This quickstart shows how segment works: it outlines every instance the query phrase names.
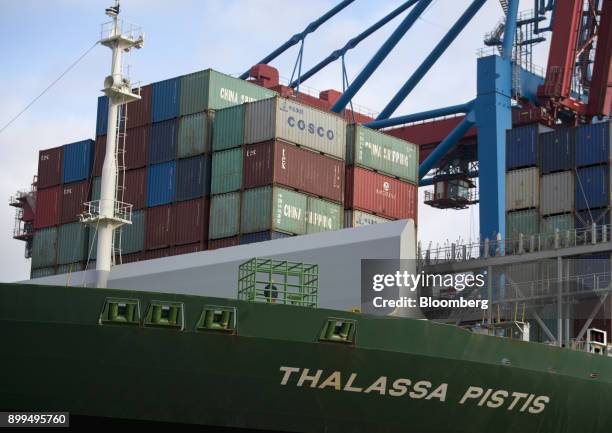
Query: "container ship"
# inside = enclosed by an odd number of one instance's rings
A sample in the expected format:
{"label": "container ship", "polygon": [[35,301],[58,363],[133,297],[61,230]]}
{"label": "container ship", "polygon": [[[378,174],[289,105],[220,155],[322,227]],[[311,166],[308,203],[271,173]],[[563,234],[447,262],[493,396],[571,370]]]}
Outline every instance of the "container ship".
{"label": "container ship", "polygon": [[[136,88],[125,73],[122,53],[143,47],[142,31],[119,20],[119,1],[105,10],[111,21],[103,26],[101,45],[111,48],[113,63],[97,105],[96,137],[41,150],[32,186],[9,199],[16,210],[14,238],[23,241],[31,266],[30,280],[0,284],[0,336],[9,349],[0,359],[0,411],[69,411],[71,426],[198,426],[208,431],[365,432],[609,432],[612,420],[605,404],[612,395],[610,264],[612,248],[610,216],[612,1],[535,1],[533,11],[518,13],[518,0],[499,1],[505,16],[485,38],[477,63],[477,96],[464,104],[395,117],[392,113],[486,2],[475,0],[378,116],[352,104],[353,97],[432,1],[408,0],[308,71],[301,70],[301,50],[291,82],[281,85],[278,70],[268,63],[353,3],[344,0],[238,78],[208,69]],[[399,299],[430,300],[419,308],[375,308],[366,286],[374,262],[415,275],[479,276],[486,284],[472,288],[423,284],[415,291],[396,286]],[[480,240],[425,247],[417,240],[419,187],[426,187],[424,205],[449,211],[480,204]],[[384,25],[404,13],[401,23],[344,91],[305,92],[302,83]],[[539,74],[532,62],[534,46],[549,38],[550,50],[546,74]],[[444,308],[462,299],[488,308]]]}

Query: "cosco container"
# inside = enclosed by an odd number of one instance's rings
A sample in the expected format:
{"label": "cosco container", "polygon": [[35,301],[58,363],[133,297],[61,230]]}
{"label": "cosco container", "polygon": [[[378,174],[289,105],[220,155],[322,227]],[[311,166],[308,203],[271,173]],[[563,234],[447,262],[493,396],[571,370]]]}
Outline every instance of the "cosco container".
{"label": "cosco container", "polygon": [[539,169],[535,167],[508,171],[506,174],[506,209],[510,211],[515,210],[533,208],[538,208],[540,201]]}
{"label": "cosco container", "polygon": [[290,234],[274,231],[265,231],[263,232],[251,233],[247,234],[243,234],[240,238],[240,244],[246,244],[255,243],[272,240],[280,239],[293,236]]}
{"label": "cosco container", "polygon": [[[132,224],[123,226],[115,231],[114,238],[114,245],[116,251],[121,250],[121,256],[130,255],[144,250],[145,215],[145,210],[132,211]],[[90,261],[97,259],[97,236],[94,229],[90,229],[89,234],[89,248]],[[127,263],[124,259],[122,263]]]}
{"label": "cosco container", "polygon": [[[211,197],[210,202],[209,238],[210,239],[218,239],[236,236],[239,232],[240,228],[240,212],[241,194],[238,192],[218,195]],[[209,243],[209,249],[211,249]]]}
{"label": "cosco container", "polygon": [[86,179],[91,175],[94,153],[94,140],[84,140],[82,141],[64,145],[62,168],[62,183],[68,183],[75,182]]}
{"label": "cosco container", "polygon": [[559,129],[544,133],[539,135],[538,151],[539,155],[539,165],[542,174],[558,171],[568,170],[572,169],[575,158],[575,149],[572,129],[568,128],[559,128]]}
{"label": "cosco container", "polygon": [[604,208],[602,209],[595,209],[580,211],[576,212],[575,221],[575,227],[578,229],[591,228],[593,223],[597,225],[606,225],[610,224],[610,208]]}
{"label": "cosco container", "polygon": [[169,161],[175,159],[177,155],[177,124],[178,126],[177,118],[153,124],[152,123],[149,144],[149,163],[152,164]]}
{"label": "cosco container", "polygon": [[60,215],[62,191],[60,186],[56,186],[51,188],[39,189],[36,194],[36,212],[34,222],[34,228],[38,229],[46,227],[58,225],[60,220]]}
{"label": "cosco container", "polygon": [[133,205],[133,210],[143,209],[146,205],[146,196],[147,176],[147,172],[146,168],[139,168],[141,169],[127,170],[125,174],[124,188],[121,202],[122,201]]}
{"label": "cosco container", "polygon": [[186,201],[173,204],[172,215],[172,224],[174,227],[174,234],[173,245],[182,245],[205,241],[208,237],[209,213],[209,205],[207,197],[199,199]]}
{"label": "cosco container", "polygon": [[535,166],[537,163],[537,159],[538,137],[540,133],[551,131],[551,129],[537,124],[533,124],[524,126],[512,128],[506,132],[506,165],[507,169],[514,169]]}
{"label": "cosco container", "polygon": [[159,164],[155,164],[148,167],[147,196],[147,206],[150,207],[166,204],[171,202],[175,199],[176,179],[176,161],[167,162]]}
{"label": "cosco container", "polygon": [[318,110],[285,98],[276,97],[265,100],[247,104],[246,109],[245,132],[246,143],[250,144],[278,139],[306,147],[312,150],[333,156],[340,159],[345,159],[346,143],[346,121],[339,116]]}
{"label": "cosco container", "polygon": [[39,155],[37,177],[37,188],[46,188],[58,185],[62,182],[62,172],[63,146],[54,148],[40,151]]}
{"label": "cosco container", "polygon": [[611,159],[612,128],[610,126],[610,121],[598,123],[582,125],[576,129],[576,150],[575,161],[577,167],[601,164],[609,164]]}
{"label": "cosco container", "polygon": [[154,249],[172,246],[176,227],[173,223],[173,210],[172,205],[164,205],[153,208],[146,209],[145,214],[145,249],[149,250]]}
{"label": "cosco container", "polygon": [[609,187],[610,175],[610,166],[593,166],[591,167],[580,168],[576,170],[575,199],[576,209],[580,210],[585,209],[590,209],[610,206],[610,191]]}
{"label": "cosco container", "polygon": [[570,213],[565,214],[550,216],[542,218],[540,224],[540,231],[543,233],[554,233],[558,229],[561,236],[565,236],[568,230],[572,231],[575,227],[574,220],[574,215]]}
{"label": "cosco container", "polygon": [[244,146],[244,188],[252,188],[272,184],[282,185],[338,202],[343,202],[344,196],[344,174],[345,169],[343,161],[332,158],[280,141],[273,141]]}
{"label": "cosco container", "polygon": [[201,155],[195,157],[179,160],[177,164],[177,174],[176,201],[188,200],[208,195],[210,184],[210,155]]}
{"label": "cosco container", "polygon": [[216,111],[214,115],[213,128],[212,147],[213,151],[219,151],[241,146],[245,142],[244,133],[245,111],[245,105],[243,104]]}
{"label": "cosco container", "polygon": [[221,239],[212,239],[208,241],[208,250],[212,250],[229,247],[239,245],[240,243],[240,238],[241,237],[237,236],[230,237]]}
{"label": "cosco container", "polygon": [[56,268],[54,267],[45,267],[47,268],[31,269],[30,278],[32,279],[45,277],[55,275],[56,273]]}
{"label": "cosco container", "polygon": [[390,221],[389,219],[357,210],[346,210],[344,216],[344,228],[358,227],[368,225],[385,223]]}
{"label": "cosco container", "polygon": [[529,236],[533,234],[538,234],[540,231],[539,225],[540,217],[538,209],[528,209],[530,210],[525,210],[510,212],[506,213],[506,237],[510,239],[517,239],[521,233],[525,236]]}
{"label": "cosco container", "polygon": [[243,80],[220,73],[211,69],[207,69],[181,77],[180,115],[182,116],[204,111],[210,109],[216,110],[236,105],[267,98],[274,96],[276,92],[253,84]]}
{"label": "cosco container", "polygon": [[405,182],[365,169],[357,167],[348,167],[346,171],[346,191],[345,208],[360,210],[393,219],[412,219],[417,223],[417,187],[411,183]]}
{"label": "cosco container", "polygon": [[134,169],[143,167],[147,165],[149,141],[149,135],[151,131],[151,125],[146,125],[126,130],[124,164],[126,169]]}
{"label": "cosco container", "polygon": [[151,122],[158,122],[174,118],[179,116],[179,107],[180,89],[181,81],[179,77],[151,84],[152,86],[152,93]]}
{"label": "cosco container", "polygon": [[108,120],[108,105],[109,101],[107,96],[100,96],[97,100],[97,106],[96,129],[96,136],[103,135],[107,134]]}
{"label": "cosco container", "polygon": [[238,190],[242,187],[243,167],[243,152],[241,148],[237,148],[224,151],[214,152],[212,155],[211,194],[220,194]]}
{"label": "cosco container", "polygon": [[89,228],[80,222],[75,222],[58,226],[58,244],[57,263],[60,265],[83,261],[87,260],[89,233]]}
{"label": "cosco container", "polygon": [[78,221],[78,215],[84,211],[84,203],[89,201],[89,196],[91,185],[89,180],[85,181],[62,185],[61,190],[62,196],[61,201],[60,224],[64,224]]}
{"label": "cosco container", "polygon": [[332,202],[314,197],[308,197],[308,200],[306,216],[306,234],[340,230],[343,228],[344,218],[343,206]]}
{"label": "cosco container", "polygon": [[347,164],[361,166],[367,168],[414,183],[418,183],[418,149],[417,145],[357,124],[352,124],[347,126],[347,145],[346,156]]}
{"label": "cosco container", "polygon": [[264,187],[245,190],[242,199],[241,233],[251,233],[272,230],[295,234],[306,234],[308,196],[297,192],[277,187],[268,186]]}
{"label": "cosco container", "polygon": [[575,181],[573,171],[564,171],[551,174],[543,175],[540,180],[540,211],[541,215],[547,215],[571,212],[574,210],[574,201],[575,193],[574,189]]}
{"label": "cosco container", "polygon": [[140,88],[140,99],[129,103],[124,106],[125,113],[124,113],[127,118],[127,128],[131,128],[140,127],[149,124],[151,121],[151,107],[152,85],[147,85]]}
{"label": "cosco container", "polygon": [[101,136],[97,136],[94,145],[94,158],[92,170],[92,176],[101,176],[104,161],[106,146],[106,134]]}
{"label": "cosco container", "polygon": [[178,158],[184,158],[210,152],[210,127],[208,114],[203,112],[182,117],[179,121],[178,146]]}
{"label": "cosco container", "polygon": [[50,227],[34,231],[32,250],[32,269],[43,268],[55,266],[57,259],[57,227]]}

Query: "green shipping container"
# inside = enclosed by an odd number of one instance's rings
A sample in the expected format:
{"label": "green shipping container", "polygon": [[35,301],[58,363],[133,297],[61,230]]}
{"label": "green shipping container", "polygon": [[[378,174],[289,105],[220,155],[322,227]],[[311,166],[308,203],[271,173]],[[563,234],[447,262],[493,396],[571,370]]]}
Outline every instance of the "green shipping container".
{"label": "green shipping container", "polygon": [[212,146],[213,151],[219,151],[241,146],[244,142],[245,105],[238,105],[231,107],[216,111],[214,116]]}
{"label": "green shipping container", "polygon": [[342,206],[328,201],[313,197],[309,197],[306,218],[306,233],[315,233],[343,229],[344,211]]}
{"label": "green shipping container", "polygon": [[180,115],[183,116],[211,109],[216,110],[253,101],[270,98],[278,93],[237,78],[220,73],[211,69],[207,69],[181,77]]}
{"label": "green shipping container", "polygon": [[[145,216],[145,211],[142,210],[132,212],[132,225],[125,225],[121,227],[121,251],[122,255],[139,252],[144,250],[144,238]],[[89,248],[90,260],[95,260],[97,256],[97,236],[94,228],[91,228],[89,234],[89,240],[88,244]],[[115,248],[118,249],[119,245],[119,238],[115,234]]]}
{"label": "green shipping container", "polygon": [[101,177],[94,177],[92,183],[92,196],[91,200],[93,201],[100,200],[101,188]]}
{"label": "green shipping container", "polygon": [[210,204],[210,211],[209,234],[209,239],[219,239],[234,236],[239,233],[240,215],[240,205],[241,199],[240,192],[212,196]]}
{"label": "green shipping container", "polygon": [[277,187],[268,186],[259,188],[255,188],[244,191],[241,222],[241,233],[251,233],[269,230],[279,231],[294,234],[305,234],[307,229],[306,216],[308,205],[308,196],[297,192]]}
{"label": "green shipping container", "polygon": [[241,147],[234,149],[213,153],[212,162],[211,189],[211,194],[221,194],[230,192],[240,190],[242,186],[243,164],[243,152]]}
{"label": "green shipping container", "polygon": [[56,268],[54,267],[46,267],[48,268],[32,269],[31,271],[30,278],[32,279],[55,275],[56,273]]}
{"label": "green shipping container", "polygon": [[542,233],[554,233],[556,229],[559,229],[560,235],[565,236],[567,230],[573,230],[575,226],[574,225],[574,214],[561,214],[563,215],[558,215],[546,217],[542,218],[540,227]]}
{"label": "green shipping container", "polygon": [[58,266],[56,274],[67,274],[82,271],[84,268],[84,264],[81,262],[75,262],[77,263],[72,263]]}
{"label": "green shipping container", "polygon": [[347,126],[347,144],[346,157],[348,165],[356,165],[372,169],[385,174],[405,180],[414,184],[418,184],[418,171],[419,161],[417,145],[356,124],[352,124]]}
{"label": "green shipping container", "polygon": [[55,266],[57,259],[57,235],[58,237],[57,227],[50,227],[35,231],[33,239],[32,252],[32,269],[35,269]]}
{"label": "green shipping container", "polygon": [[180,118],[179,122],[178,143],[178,158],[184,158],[210,152],[210,124],[208,112],[201,112]]}
{"label": "green shipping container", "polygon": [[534,235],[540,232],[539,224],[540,220],[540,216],[538,210],[534,209],[512,212],[508,212],[506,216],[506,238],[511,239],[518,238],[520,233],[526,236]]}
{"label": "green shipping container", "polygon": [[58,231],[58,244],[57,263],[60,265],[83,261],[87,260],[87,249],[89,232],[88,227],[79,222],[60,225]]}

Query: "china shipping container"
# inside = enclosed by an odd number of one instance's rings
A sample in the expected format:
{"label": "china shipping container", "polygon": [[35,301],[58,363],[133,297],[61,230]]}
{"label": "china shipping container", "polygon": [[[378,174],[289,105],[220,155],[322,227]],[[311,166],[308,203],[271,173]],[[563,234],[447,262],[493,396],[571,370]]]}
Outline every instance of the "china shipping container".
{"label": "china shipping container", "polygon": [[83,261],[87,259],[88,252],[89,228],[80,222],[72,222],[74,223],[63,224],[58,227],[57,258],[58,265],[66,264]]}
{"label": "china shipping container", "polygon": [[243,152],[241,148],[237,148],[224,151],[216,152],[212,153],[212,162],[211,185],[210,190],[212,194],[221,194],[241,189],[242,185],[243,171]]}
{"label": "china shipping container", "polygon": [[61,146],[50,149],[40,151],[39,155],[37,177],[37,188],[46,188],[58,185],[62,182],[62,171],[63,147]]}
{"label": "china shipping container", "polygon": [[276,97],[265,100],[246,104],[245,127],[245,143],[250,144],[278,139],[292,143],[344,160],[346,151],[346,121],[339,116],[318,110],[285,98]]}
{"label": "china shipping container", "polygon": [[581,229],[590,228],[594,222],[597,225],[606,225],[610,224],[610,208],[604,208],[602,209],[595,209],[580,211],[576,212],[575,221],[575,225],[576,229]]}
{"label": "china shipping container", "polygon": [[108,105],[109,101],[107,96],[100,96],[97,101],[97,107],[96,130],[96,136],[104,135],[107,133],[108,121]]}
{"label": "china shipping container", "polygon": [[[114,246],[116,250],[121,250],[121,255],[128,255],[140,252],[144,250],[145,216],[145,210],[140,210],[132,212],[132,224],[121,226],[121,228],[115,231],[114,240]],[[97,259],[97,239],[95,229],[90,228],[88,248],[91,261]]]}
{"label": "china shipping container", "polygon": [[574,171],[564,171],[541,176],[540,182],[540,211],[541,215],[548,215],[570,212],[574,211],[575,185]]}
{"label": "china shipping container", "polygon": [[151,130],[149,139],[148,158],[150,164],[154,164],[169,161],[175,159],[177,154],[178,123],[177,119],[172,119],[161,122],[155,123],[151,125]]}
{"label": "china shipping container", "polygon": [[32,269],[30,274],[30,278],[32,279],[45,277],[55,275],[56,273],[56,268],[54,267],[48,267],[46,268]]}
{"label": "china shipping container", "polygon": [[578,167],[600,164],[609,164],[611,160],[611,150],[612,134],[611,121],[582,125],[576,129],[576,149],[575,162]]}
{"label": "china shipping container", "polygon": [[575,152],[573,128],[560,128],[553,131],[543,133],[539,135],[538,151],[538,155],[540,170],[542,174],[558,171],[569,170],[573,168],[575,157]]}
{"label": "china shipping container", "polygon": [[177,255],[188,254],[206,250],[207,249],[206,242],[201,242],[183,245],[176,246],[172,248],[171,255]]}
{"label": "china shipping container", "polygon": [[92,176],[101,176],[104,161],[106,146],[106,141],[107,135],[100,135],[102,136],[97,136],[95,141],[94,148],[94,158],[92,170]]}
{"label": "china shipping container", "polygon": [[352,124],[347,126],[347,144],[346,157],[347,165],[356,165],[371,169],[375,171],[413,183],[418,183],[418,147],[414,144],[360,125]]}
{"label": "china shipping container", "polygon": [[134,169],[143,167],[147,165],[148,155],[148,150],[150,138],[151,126],[149,125],[146,125],[128,129],[126,133],[125,142],[125,147],[124,164],[126,169]]}
{"label": "china shipping container", "polygon": [[344,220],[344,209],[342,205],[315,197],[308,197],[308,200],[306,216],[306,233],[308,234],[339,230],[343,228]]}
{"label": "china shipping container", "polygon": [[240,240],[239,236],[233,236],[233,237],[218,239],[212,239],[208,241],[208,250],[212,250],[229,247],[238,245],[240,244]]}
{"label": "china shipping container", "polygon": [[150,207],[166,204],[171,202],[175,199],[176,181],[176,161],[165,162],[165,163],[151,165],[148,167],[147,180],[147,206]]}
{"label": "china shipping container", "polygon": [[94,141],[89,139],[69,144],[64,146],[62,166],[62,182],[65,183],[77,182],[88,178],[91,174],[93,164],[94,150]]}
{"label": "china shipping container", "polygon": [[62,185],[61,190],[62,197],[61,200],[60,224],[64,224],[78,221],[78,215],[84,211],[84,203],[89,201],[89,196],[91,185],[89,180]]}
{"label": "china shipping container", "polygon": [[345,208],[360,210],[393,219],[412,219],[417,223],[417,187],[412,184],[405,182],[365,169],[357,167],[348,167],[346,171],[346,191]]}
{"label": "china shipping container", "polygon": [[210,180],[211,164],[209,155],[202,155],[194,157],[179,160],[177,164],[176,201],[189,200],[208,195],[210,191]]}
{"label": "china shipping container", "polygon": [[344,216],[344,228],[358,227],[366,225],[379,224],[391,221],[390,219],[385,218],[357,210],[346,210]]}
{"label": "china shipping container", "polygon": [[207,112],[202,112],[186,116],[180,118],[178,130],[178,158],[185,158],[201,154],[210,152],[210,136],[211,136],[209,116]]}
{"label": "china shipping container", "polygon": [[125,114],[127,118],[126,128],[131,128],[140,127],[149,124],[151,121],[151,107],[152,85],[147,85],[140,88],[140,99],[125,105]]}
{"label": "china shipping container", "polygon": [[173,223],[173,210],[172,205],[165,205],[152,208],[145,209],[145,249],[149,250],[168,247],[172,245],[176,227]]}
{"label": "china shipping container", "polygon": [[33,237],[32,252],[32,261],[31,265],[32,269],[45,268],[55,266],[57,259],[57,241],[58,231],[57,227],[49,227],[40,230],[36,230]]}
{"label": "china shipping container", "polygon": [[[232,237],[238,235],[240,228],[240,212],[241,194],[238,192],[224,194],[211,196],[210,205],[209,234],[209,239],[219,239]],[[209,249],[211,249],[209,244]]]}
{"label": "china shipping container", "polygon": [[236,147],[240,147],[245,141],[244,133],[245,111],[245,105],[243,104],[216,111],[214,115],[213,128],[212,147],[213,151],[218,151],[230,149]]}
{"label": "china shipping container", "polygon": [[34,228],[37,229],[58,225],[60,220],[61,191],[61,185],[49,188],[41,189],[37,190],[36,197],[36,213],[34,221]]}
{"label": "china shipping container", "polygon": [[151,122],[160,122],[166,120],[175,118],[179,116],[179,107],[180,89],[181,81],[180,77],[173,78],[152,84],[151,111]]}
{"label": "china shipping container", "polygon": [[211,69],[207,69],[190,74],[181,77],[180,94],[180,115],[183,116],[211,109],[216,110],[236,105],[267,98],[274,96],[276,92],[240,79],[220,73]]}
{"label": "china shipping container", "polygon": [[343,161],[332,158],[279,141],[272,141],[250,145],[244,147],[244,188],[252,188],[272,184],[279,184],[338,202],[343,202],[344,196],[344,165]]}
{"label": "china shipping container", "polygon": [[268,186],[243,191],[242,212],[240,230],[244,233],[251,233],[271,230],[294,234],[306,234],[306,215],[309,196],[283,188]]}
{"label": "china shipping container", "polygon": [[508,171],[506,174],[506,184],[505,188],[506,202],[506,208],[508,211],[532,208],[538,208],[540,201],[540,182],[539,169],[535,167],[526,168]]}
{"label": "china shipping container", "polygon": [[174,204],[171,212],[172,222],[174,229],[173,245],[182,245],[205,241],[208,236],[209,214],[209,203],[207,198],[199,198],[199,199],[180,202]]}
{"label": "china shipping container", "polygon": [[533,124],[524,126],[512,128],[506,132],[506,169],[514,169],[535,166],[537,163],[537,158],[538,138],[540,133],[552,131],[551,129],[539,124]]}
{"label": "china shipping container", "polygon": [[610,206],[610,194],[609,190],[610,172],[610,166],[595,166],[580,168],[576,170],[575,198],[576,208],[579,210],[606,207]]}
{"label": "china shipping container", "polygon": [[546,216],[541,219],[540,226],[540,231],[543,233],[554,233],[558,229],[561,236],[564,237],[569,229],[571,231],[575,228],[574,220],[575,218],[573,214],[569,213],[565,214],[549,216]]}
{"label": "china shipping container", "polygon": [[244,234],[240,237],[240,244],[246,244],[255,243],[272,240],[280,239],[293,236],[290,234],[274,231],[265,231],[263,232],[258,232],[254,233]]}
{"label": "china shipping container", "polygon": [[539,225],[540,219],[539,211],[536,209],[528,209],[530,210],[525,210],[509,212],[506,215],[506,238],[513,239],[518,238],[521,233],[525,236],[535,235],[539,233],[540,229]]}

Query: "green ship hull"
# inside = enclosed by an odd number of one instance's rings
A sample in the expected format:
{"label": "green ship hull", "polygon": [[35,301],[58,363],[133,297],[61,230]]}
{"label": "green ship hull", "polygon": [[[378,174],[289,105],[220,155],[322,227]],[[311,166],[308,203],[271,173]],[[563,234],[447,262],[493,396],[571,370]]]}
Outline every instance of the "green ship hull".
{"label": "green ship hull", "polygon": [[[72,287],[1,284],[0,289],[0,410],[68,411],[73,416],[193,424],[244,429],[301,432],[502,433],[580,433],[612,431],[612,358],[537,344],[473,334],[456,327],[421,321],[310,308],[184,295]],[[137,324],[113,324],[99,320],[110,298],[138,300],[141,314]],[[183,328],[146,325],[148,306],[158,303],[182,305]],[[236,310],[234,331],[200,328],[202,313],[211,307]],[[348,341],[333,341],[324,332],[330,320],[353,325]]]}

